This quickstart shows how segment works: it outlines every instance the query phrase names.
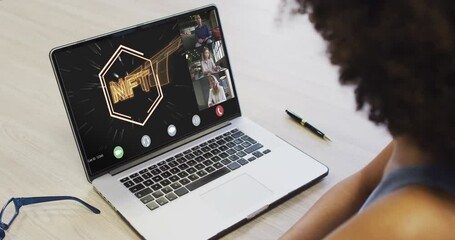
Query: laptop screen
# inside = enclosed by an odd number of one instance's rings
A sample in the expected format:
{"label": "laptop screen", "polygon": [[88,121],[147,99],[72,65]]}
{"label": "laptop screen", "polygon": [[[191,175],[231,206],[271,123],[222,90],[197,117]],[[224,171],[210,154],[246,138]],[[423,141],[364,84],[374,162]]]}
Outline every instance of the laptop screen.
{"label": "laptop screen", "polygon": [[143,24],[66,46],[55,49],[51,52],[51,58],[65,104],[85,167],[89,176],[95,176],[115,167],[169,145],[217,124],[240,115],[240,111],[220,24],[216,9],[214,6],[150,23]]}

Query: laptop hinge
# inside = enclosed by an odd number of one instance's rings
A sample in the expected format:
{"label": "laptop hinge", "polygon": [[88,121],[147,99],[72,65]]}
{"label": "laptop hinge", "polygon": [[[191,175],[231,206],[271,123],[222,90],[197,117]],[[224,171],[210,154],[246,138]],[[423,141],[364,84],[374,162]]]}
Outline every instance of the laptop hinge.
{"label": "laptop hinge", "polygon": [[228,126],[231,125],[231,122],[226,122],[216,126],[203,131],[192,136],[184,139],[168,146],[153,152],[153,153],[147,155],[140,158],[127,163],[114,169],[108,172],[112,175],[115,175],[126,170],[160,155],[161,155],[167,152],[183,145],[190,142],[202,137],[220,129]]}

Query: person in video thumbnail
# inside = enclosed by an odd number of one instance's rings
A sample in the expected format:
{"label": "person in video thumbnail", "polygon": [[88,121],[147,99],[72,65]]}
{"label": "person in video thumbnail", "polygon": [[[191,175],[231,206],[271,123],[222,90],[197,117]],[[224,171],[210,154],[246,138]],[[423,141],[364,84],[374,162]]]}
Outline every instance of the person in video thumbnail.
{"label": "person in video thumbnail", "polygon": [[198,47],[203,46],[203,45],[212,43],[210,30],[209,29],[207,26],[208,25],[203,24],[200,15],[196,15],[196,18],[197,26],[195,29],[196,45],[194,46]]}
{"label": "person in video thumbnail", "polygon": [[221,86],[220,85],[216,77],[212,75],[209,75],[208,77],[210,85],[211,89],[210,87],[209,93],[208,106],[210,107],[221,102],[226,101],[226,96],[223,87]]}
{"label": "person in video thumbnail", "polygon": [[218,72],[220,69],[220,67],[215,65],[215,64],[212,58],[209,50],[207,47],[204,47],[201,56],[202,60],[201,61],[203,75],[207,75]]}

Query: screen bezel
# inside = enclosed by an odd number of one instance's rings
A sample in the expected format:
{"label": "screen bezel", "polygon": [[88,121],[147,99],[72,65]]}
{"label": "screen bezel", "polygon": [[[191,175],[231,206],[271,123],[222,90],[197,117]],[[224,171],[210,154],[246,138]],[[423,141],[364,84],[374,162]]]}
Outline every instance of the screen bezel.
{"label": "screen bezel", "polygon": [[[63,101],[80,156],[88,181],[90,182],[98,177],[124,165],[154,153],[179,142],[213,127],[231,120],[234,118],[241,116],[241,112],[232,69],[232,65],[230,63],[226,44],[226,40],[217,7],[213,5],[206,6],[159,19],[142,23],[114,31],[79,41],[55,48],[50,51],[49,55]],[[229,66],[233,90],[236,97],[229,100],[236,106],[236,110],[220,119],[185,135],[183,135],[167,144],[155,149],[147,151],[131,159],[125,159],[116,164],[107,167],[96,172],[92,172],[84,152],[83,145],[79,131],[77,130],[76,119],[71,108],[70,102],[66,92],[64,83],[59,71],[56,59],[56,55],[63,51],[89,44],[95,41],[102,41],[112,37],[117,37],[121,35],[137,31],[146,28],[152,28],[155,26],[169,22],[176,21],[180,18],[214,10],[215,11],[221,34],[223,41],[223,49],[225,53],[226,61]]]}

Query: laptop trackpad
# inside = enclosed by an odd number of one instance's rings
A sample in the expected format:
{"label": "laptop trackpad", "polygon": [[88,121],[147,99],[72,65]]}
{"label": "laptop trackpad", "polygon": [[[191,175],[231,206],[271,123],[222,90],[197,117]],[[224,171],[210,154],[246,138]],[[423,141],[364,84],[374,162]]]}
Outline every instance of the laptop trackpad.
{"label": "laptop trackpad", "polygon": [[226,183],[215,188],[201,195],[204,204],[206,204],[221,213],[222,215],[227,217],[236,214],[254,206],[272,194],[272,191],[267,188],[248,174],[243,174]]}

